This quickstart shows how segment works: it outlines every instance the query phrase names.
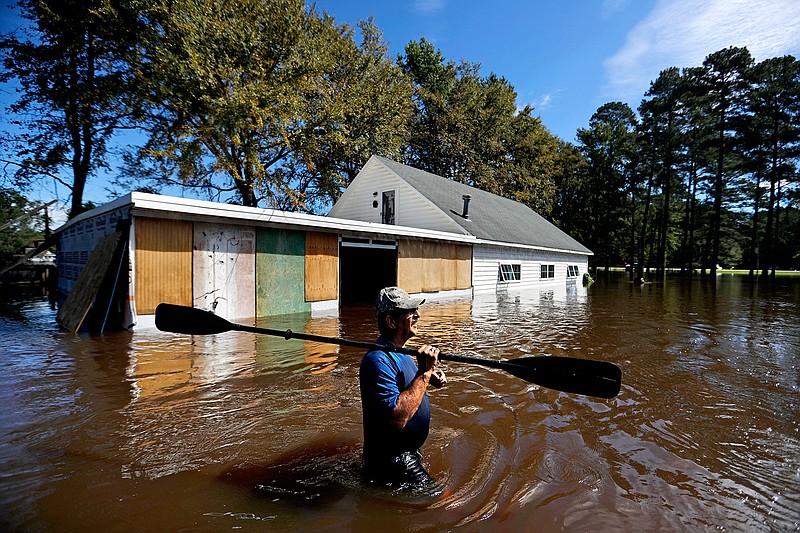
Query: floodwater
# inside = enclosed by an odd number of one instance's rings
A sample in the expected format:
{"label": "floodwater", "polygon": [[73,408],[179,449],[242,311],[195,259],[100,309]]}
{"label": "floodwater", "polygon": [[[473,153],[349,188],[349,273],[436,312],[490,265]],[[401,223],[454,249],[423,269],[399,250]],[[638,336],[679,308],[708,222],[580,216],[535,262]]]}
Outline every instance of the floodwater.
{"label": "floodwater", "polygon": [[[721,276],[716,288],[702,281],[670,278],[665,283],[634,287],[622,276],[602,277],[587,289],[581,285],[423,306],[420,339],[451,353],[497,359],[552,355],[602,359],[621,366],[624,386],[616,399],[602,400],[540,388],[499,370],[447,362],[448,386],[431,392],[432,432],[422,451],[431,474],[443,483],[443,495],[406,497],[361,484],[361,417],[357,373],[360,350],[238,332],[191,337],[152,330],[77,337],[57,330],[54,311],[44,297],[4,293],[0,306],[0,530],[9,531],[396,531],[795,531],[800,529],[800,282],[784,279],[775,287],[752,284],[742,277]],[[370,309],[353,307],[335,318],[284,317],[259,321],[259,325],[371,341],[376,334]]]}

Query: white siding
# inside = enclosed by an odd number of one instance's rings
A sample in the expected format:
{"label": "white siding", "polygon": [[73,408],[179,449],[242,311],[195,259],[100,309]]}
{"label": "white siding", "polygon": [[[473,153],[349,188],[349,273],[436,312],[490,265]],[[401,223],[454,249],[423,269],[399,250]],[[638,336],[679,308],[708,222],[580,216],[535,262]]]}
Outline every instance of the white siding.
{"label": "white siding", "polygon": [[105,212],[95,216],[85,217],[60,233],[57,258],[58,270],[58,290],[61,296],[65,297],[70,293],[96,245],[100,239],[116,231],[119,220],[130,218],[130,208],[124,207],[109,212]]}
{"label": "white siding", "polygon": [[[588,266],[588,257],[584,255],[510,248],[495,246],[475,245],[473,252],[473,285],[475,294],[492,293],[501,290],[521,290],[553,284],[565,284],[567,280],[567,265],[576,265],[579,269],[579,277],[570,279],[580,281]],[[521,264],[521,276],[519,281],[503,282],[498,282],[498,271],[500,263]],[[553,278],[541,279],[541,265],[555,265],[555,274]]]}
{"label": "white siding", "polygon": [[[371,159],[360,172],[330,211],[329,216],[338,218],[376,223],[381,223],[381,201],[383,192],[395,190],[396,225],[439,231],[466,234],[464,230],[430,201],[376,160]],[[376,200],[378,208],[372,207]]]}

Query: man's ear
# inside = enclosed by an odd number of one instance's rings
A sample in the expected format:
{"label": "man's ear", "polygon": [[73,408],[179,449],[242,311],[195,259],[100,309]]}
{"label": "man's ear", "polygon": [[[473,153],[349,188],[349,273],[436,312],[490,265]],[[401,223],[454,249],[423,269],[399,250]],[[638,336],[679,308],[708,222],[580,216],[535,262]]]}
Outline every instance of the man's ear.
{"label": "man's ear", "polygon": [[392,330],[396,329],[397,327],[397,323],[394,317],[389,313],[387,313],[384,319],[387,326]]}

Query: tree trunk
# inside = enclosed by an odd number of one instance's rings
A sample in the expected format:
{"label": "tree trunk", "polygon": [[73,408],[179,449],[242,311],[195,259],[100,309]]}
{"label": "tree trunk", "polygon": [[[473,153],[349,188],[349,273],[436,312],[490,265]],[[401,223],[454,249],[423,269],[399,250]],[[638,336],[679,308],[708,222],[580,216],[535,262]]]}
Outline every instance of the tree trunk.
{"label": "tree trunk", "polygon": [[723,110],[720,114],[719,127],[717,161],[717,167],[714,184],[714,194],[712,228],[712,247],[710,261],[710,271],[712,283],[716,283],[716,273],[719,256],[721,225],[722,199],[724,189],[723,185],[724,171],[725,139],[724,119],[725,115],[724,110],[725,106],[722,106]]}
{"label": "tree trunk", "polygon": [[663,280],[666,274],[667,260],[667,238],[669,229],[672,176],[672,137],[673,117],[671,111],[668,116],[667,127],[667,139],[664,181],[662,189],[663,199],[663,207],[658,247],[658,257],[657,268],[659,273],[659,277]]}
{"label": "tree trunk", "polygon": [[[780,214],[781,188],[782,190],[780,179],[777,185],[775,216],[775,231],[773,241],[774,245],[773,250],[781,245],[780,237]],[[771,267],[771,276],[774,281],[776,274],[776,263],[773,251],[773,261]]]}
{"label": "tree trunk", "polygon": [[[655,146],[651,144],[650,165],[650,169],[648,178],[647,191],[645,199],[645,204],[642,219],[642,224],[639,242],[639,248],[638,259],[636,269],[636,279],[643,279],[644,267],[645,244],[646,242],[648,218],[651,202],[652,192],[655,170]],[[633,264],[632,269],[633,272]]]}
{"label": "tree trunk", "polygon": [[773,162],[773,167],[770,173],[770,188],[769,199],[767,209],[767,220],[765,230],[765,237],[763,249],[763,270],[762,275],[764,278],[768,277],[771,266],[773,262],[773,234],[775,206],[776,190],[775,192],[776,182],[775,176],[776,170]]}
{"label": "tree trunk", "polygon": [[[73,180],[71,205],[69,218],[73,218],[83,212],[83,199],[85,188],[90,172],[93,153],[93,130],[95,126],[95,117],[90,98],[85,95],[76,95],[73,101],[72,109],[64,109],[71,139]],[[93,37],[88,31],[85,37],[87,41],[86,52],[86,77],[85,84],[87,89],[94,89],[95,79],[95,49]],[[73,86],[79,86],[78,58],[72,57],[70,63]]]}
{"label": "tree trunk", "polygon": [[692,184],[691,201],[689,227],[688,259],[689,271],[693,274],[694,266],[694,250],[695,240],[696,218],[696,201],[697,181],[696,168],[693,163],[692,168]]}
{"label": "tree trunk", "polygon": [[761,173],[760,166],[756,175],[756,179],[754,195],[754,210],[752,228],[750,251],[750,262],[749,277],[754,279],[758,274],[759,268],[758,255],[759,251],[758,242],[758,229],[761,193],[760,188]]}

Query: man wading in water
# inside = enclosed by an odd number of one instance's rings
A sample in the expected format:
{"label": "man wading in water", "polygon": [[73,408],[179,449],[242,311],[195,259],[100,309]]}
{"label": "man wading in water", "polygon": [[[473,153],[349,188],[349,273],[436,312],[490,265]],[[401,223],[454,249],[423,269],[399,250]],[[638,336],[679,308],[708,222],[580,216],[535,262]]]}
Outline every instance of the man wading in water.
{"label": "man wading in water", "polygon": [[380,336],[376,343],[385,346],[386,350],[374,350],[367,353],[362,360],[359,373],[363,415],[365,475],[368,481],[385,484],[419,487],[431,486],[435,482],[424,468],[419,450],[429,434],[430,408],[426,392],[428,384],[439,387],[447,381],[444,373],[435,367],[439,352],[437,348],[425,345],[419,348],[416,365],[410,356],[391,351],[393,347],[403,347],[408,340],[417,334],[418,309],[425,299],[413,299],[403,290],[397,287],[387,287],[380,291],[375,306]]}

